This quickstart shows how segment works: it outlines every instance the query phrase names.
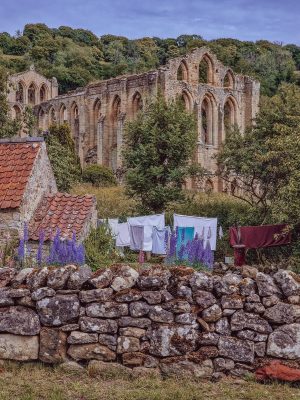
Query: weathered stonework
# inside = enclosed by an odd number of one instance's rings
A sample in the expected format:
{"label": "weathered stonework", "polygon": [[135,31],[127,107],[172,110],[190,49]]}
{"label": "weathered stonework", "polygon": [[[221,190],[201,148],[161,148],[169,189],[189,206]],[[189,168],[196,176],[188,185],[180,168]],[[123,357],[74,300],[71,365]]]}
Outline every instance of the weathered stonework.
{"label": "weathered stonework", "polygon": [[[124,364],[121,370],[134,375],[145,373],[144,369],[165,375],[183,375],[213,379],[219,373],[240,377],[275,357],[300,366],[300,325],[299,304],[284,283],[288,281],[294,293],[298,286],[299,277],[281,270],[275,273],[275,279],[270,275],[257,273],[253,279],[251,294],[241,295],[245,288],[245,283],[240,270],[225,271],[223,275],[211,273],[197,272],[185,267],[166,268],[160,267],[132,272],[129,266],[107,269],[101,274],[86,270],[82,273],[72,265],[54,270],[50,268],[16,273],[12,268],[0,269],[0,359],[25,360],[38,359],[43,362],[55,364],[60,363],[67,369],[67,362],[92,363],[100,374],[106,364],[118,369],[117,362]],[[247,304],[262,304],[263,299],[270,299],[272,293],[280,296],[280,302],[264,301],[265,312],[260,314],[247,311]],[[121,291],[115,280],[124,284],[124,271],[129,287]],[[70,293],[69,286],[76,286],[75,292]],[[180,287],[178,297],[173,287]],[[180,274],[184,273],[184,289]],[[272,282],[271,288],[266,282]],[[132,276],[135,281],[132,286]]]}
{"label": "weathered stonework", "polygon": [[[202,189],[211,190],[225,190],[220,181],[214,177],[216,166],[215,161],[212,156],[216,153],[226,135],[226,130],[230,125],[237,124],[243,132],[251,123],[258,110],[260,83],[246,76],[234,74],[232,70],[224,65],[206,48],[198,48],[185,56],[172,59],[165,65],[153,71],[135,75],[128,75],[94,83],[57,97],[54,90],[45,101],[39,101],[35,107],[35,112],[38,119],[38,129],[46,131],[53,122],[61,124],[67,122],[70,126],[73,138],[75,139],[77,151],[83,165],[90,163],[96,163],[110,166],[115,172],[122,166],[121,155],[124,125],[126,121],[134,119],[139,110],[160,91],[167,100],[180,97],[188,111],[195,114],[198,128],[198,141],[193,158],[210,172],[211,176],[205,183]],[[205,76],[201,78],[200,68],[205,65]],[[18,83],[18,74],[12,78]],[[191,182],[187,182],[187,186],[196,185]]]}

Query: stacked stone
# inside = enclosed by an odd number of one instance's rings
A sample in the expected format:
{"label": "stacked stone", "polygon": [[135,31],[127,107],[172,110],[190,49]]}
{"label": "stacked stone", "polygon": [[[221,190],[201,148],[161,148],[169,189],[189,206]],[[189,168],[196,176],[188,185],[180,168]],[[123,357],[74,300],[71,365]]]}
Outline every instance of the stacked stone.
{"label": "stacked stone", "polygon": [[271,275],[260,272],[254,268],[246,267],[239,271],[226,270],[223,274],[196,272],[190,268],[181,267],[167,268],[155,266],[138,271],[126,265],[119,265],[93,273],[88,266],[79,268],[69,265],[61,268],[45,268],[37,270],[29,268],[18,271],[8,268],[0,269],[0,359],[33,360],[56,364],[74,361],[83,364],[104,362],[111,366],[119,363],[126,367],[152,372],[159,371],[166,375],[193,375],[200,378],[218,378],[228,374],[235,376],[243,376],[269,360],[276,358],[293,362],[300,366],[300,276],[282,269]]}

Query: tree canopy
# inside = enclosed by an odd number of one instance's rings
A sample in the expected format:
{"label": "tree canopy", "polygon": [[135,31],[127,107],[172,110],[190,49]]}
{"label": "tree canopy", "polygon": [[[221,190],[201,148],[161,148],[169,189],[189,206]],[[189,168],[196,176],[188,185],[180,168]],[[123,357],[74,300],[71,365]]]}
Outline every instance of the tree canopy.
{"label": "tree canopy", "polygon": [[152,211],[156,212],[164,210],[167,204],[175,200],[179,200],[183,198],[182,186],[191,171],[190,164],[191,155],[195,152],[197,134],[194,116],[186,111],[181,101],[172,101],[168,103],[159,95],[157,100],[147,106],[145,111],[139,113],[135,120],[127,124],[124,140],[124,167],[126,172],[125,179],[128,194],[139,200],[144,212]]}
{"label": "tree canopy", "polygon": [[34,63],[38,71],[49,78],[53,76],[58,77],[60,93],[82,86],[93,80],[106,79],[127,73],[138,73],[155,68],[166,63],[170,58],[183,55],[197,47],[206,46],[210,48],[224,64],[229,66],[236,72],[250,75],[259,79],[262,84],[262,93],[269,96],[274,94],[281,82],[292,82],[298,79],[293,72],[300,69],[300,47],[294,44],[283,45],[262,40],[255,42],[250,42],[227,38],[208,41],[196,34],[163,39],[156,37],[151,38],[147,37],[131,40],[125,37],[108,34],[98,37],[89,30],[79,29],[63,26],[56,28],[50,28],[41,23],[24,25],[23,33],[19,32],[13,36],[5,32],[0,33],[0,64],[6,67],[11,72],[20,72],[27,68]]}
{"label": "tree canopy", "polygon": [[299,223],[300,207],[300,88],[292,84],[282,84],[279,89],[277,94],[270,98],[264,98],[261,103],[261,107],[254,126],[249,128],[244,135],[237,129],[229,133],[223,146],[217,158],[219,166],[219,174],[226,180],[231,183],[231,191],[234,196],[241,198],[251,204],[259,215],[259,222],[278,222]]}

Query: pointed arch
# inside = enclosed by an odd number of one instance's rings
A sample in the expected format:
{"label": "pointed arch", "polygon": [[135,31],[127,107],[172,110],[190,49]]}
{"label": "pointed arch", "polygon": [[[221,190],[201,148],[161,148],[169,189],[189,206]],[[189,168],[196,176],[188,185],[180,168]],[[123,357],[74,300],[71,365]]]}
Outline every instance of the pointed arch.
{"label": "pointed arch", "polygon": [[59,123],[62,124],[66,123],[68,120],[67,113],[67,109],[64,103],[63,102],[60,106],[59,111]]}
{"label": "pointed arch", "polygon": [[37,89],[36,85],[33,82],[29,85],[28,90],[28,104],[32,106],[36,105],[37,103]]}
{"label": "pointed arch", "polygon": [[207,193],[208,194],[213,192],[214,190],[214,186],[213,182],[210,178],[208,179],[207,179],[205,183],[204,188],[205,193]]}
{"label": "pointed arch", "polygon": [[47,99],[48,101],[48,88],[46,84],[44,83],[43,83],[40,88],[39,93],[39,102],[41,103],[46,101]]}
{"label": "pointed arch", "polygon": [[233,126],[237,124],[237,103],[234,97],[230,95],[226,99],[224,103],[223,114],[223,138],[221,139],[225,140],[226,134]]}
{"label": "pointed arch", "polygon": [[205,53],[202,57],[200,62],[199,65],[199,83],[213,85],[214,83],[214,64],[211,57],[210,58],[209,54]]}
{"label": "pointed arch", "polygon": [[110,116],[111,134],[107,140],[108,146],[108,164],[114,171],[117,169],[118,155],[118,131],[120,131],[119,122],[120,124],[121,108],[121,99],[119,95],[115,95],[111,105]]}
{"label": "pointed arch", "polygon": [[49,125],[52,125],[56,123],[57,117],[56,119],[56,114],[55,110],[53,106],[51,106],[48,113],[49,115]]}
{"label": "pointed arch", "polygon": [[18,120],[22,119],[21,118],[21,114],[22,114],[20,107],[18,105],[14,105],[12,108],[12,118]]}
{"label": "pointed arch", "polygon": [[191,95],[185,90],[183,90],[181,95],[180,98],[184,106],[187,111],[192,112],[193,110],[193,101]]}
{"label": "pointed arch", "polygon": [[216,144],[217,122],[217,111],[216,102],[214,97],[211,93],[207,93],[203,98],[200,109],[200,121],[201,139],[202,143],[208,145],[212,145]]}
{"label": "pointed arch", "polygon": [[70,111],[70,123],[71,135],[73,138],[75,142],[75,147],[78,153],[79,151],[79,138],[80,126],[79,109],[77,103],[74,101],[71,106]]}
{"label": "pointed arch", "polygon": [[178,69],[177,70],[177,80],[180,81],[184,81],[188,82],[189,80],[189,72],[187,64],[185,60],[182,60],[179,65]]}
{"label": "pointed arch", "polygon": [[46,122],[46,115],[44,110],[41,106],[38,111],[38,125],[39,129],[43,132],[47,129]]}
{"label": "pointed arch", "polygon": [[16,102],[23,103],[24,103],[25,84],[21,81],[20,80],[17,84],[16,93]]}
{"label": "pointed arch", "polygon": [[136,91],[132,98],[132,118],[135,118],[139,112],[143,109],[143,100],[141,95],[139,91]]}
{"label": "pointed arch", "polygon": [[225,88],[229,88],[233,89],[234,88],[235,78],[234,80],[234,75],[231,69],[228,69],[224,77],[223,82],[223,87]]}

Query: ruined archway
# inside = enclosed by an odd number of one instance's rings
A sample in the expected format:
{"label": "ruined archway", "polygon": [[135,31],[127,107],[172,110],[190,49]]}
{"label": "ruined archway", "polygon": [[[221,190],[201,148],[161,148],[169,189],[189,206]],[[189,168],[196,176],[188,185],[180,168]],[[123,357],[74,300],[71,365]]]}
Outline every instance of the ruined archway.
{"label": "ruined archway", "polygon": [[67,114],[67,110],[65,104],[62,104],[60,107],[59,114],[59,118],[60,124],[63,124],[68,122]]}
{"label": "ruined archway", "polygon": [[214,97],[210,94],[206,94],[203,99],[201,105],[200,113],[200,117],[201,125],[200,123],[201,133],[201,139],[202,143],[208,145],[212,145],[216,144],[215,141],[217,130],[217,118],[216,103]]}
{"label": "ruined archway", "polygon": [[46,120],[46,115],[42,107],[41,107],[38,112],[38,126],[40,130],[40,131],[44,132],[45,131],[47,127]]}
{"label": "ruined archway", "polygon": [[29,87],[28,88],[28,104],[32,106],[33,106],[37,103],[36,94],[36,87],[34,83],[31,83]]}
{"label": "ruined archway", "polygon": [[133,97],[132,100],[132,118],[134,119],[137,115],[143,108],[143,102],[141,94],[138,92],[136,92]]}
{"label": "ruined archway", "polygon": [[41,103],[47,100],[48,98],[48,90],[46,85],[44,84],[42,84],[40,88],[39,97],[39,99],[40,103]]}
{"label": "ruined archway", "polygon": [[24,103],[24,84],[20,81],[19,83],[18,81],[16,92],[16,102],[23,103]]}
{"label": "ruined archway", "polygon": [[177,80],[182,81],[188,81],[189,79],[188,68],[186,63],[183,59],[180,64],[177,70]]}
{"label": "ruined archway", "polygon": [[205,193],[207,193],[208,194],[213,192],[214,190],[214,185],[211,179],[207,179],[205,182],[204,189]]}
{"label": "ruined archway", "polygon": [[184,90],[179,98],[183,105],[186,110],[187,111],[192,112],[192,107],[193,109],[192,103],[192,99],[189,93],[188,93]]}
{"label": "ruined archway", "polygon": [[75,143],[75,147],[78,153],[79,153],[79,138],[80,126],[79,113],[79,109],[76,103],[74,102],[73,101],[70,112],[71,131],[71,135],[73,138]]}
{"label": "ruined archway", "polygon": [[226,73],[223,80],[223,86],[224,88],[228,88],[233,89],[234,87],[234,76],[231,70],[229,68]]}
{"label": "ruined archway", "polygon": [[56,113],[54,107],[52,106],[49,111],[49,125],[57,124],[56,123]]}
{"label": "ruined archway", "polygon": [[235,99],[231,96],[228,96],[224,104],[223,117],[223,140],[225,139],[226,135],[237,123],[237,107]]}
{"label": "ruined archway", "polygon": [[111,133],[110,137],[108,139],[108,164],[115,172],[118,164],[118,144],[121,140],[120,136],[121,134],[121,129],[122,129],[120,125],[122,122],[120,118],[121,114],[121,101],[120,97],[116,94],[112,103],[110,115]]}
{"label": "ruined archway", "polygon": [[208,54],[204,54],[199,64],[199,83],[206,84],[210,84],[210,85],[214,84],[214,66],[211,58]]}

